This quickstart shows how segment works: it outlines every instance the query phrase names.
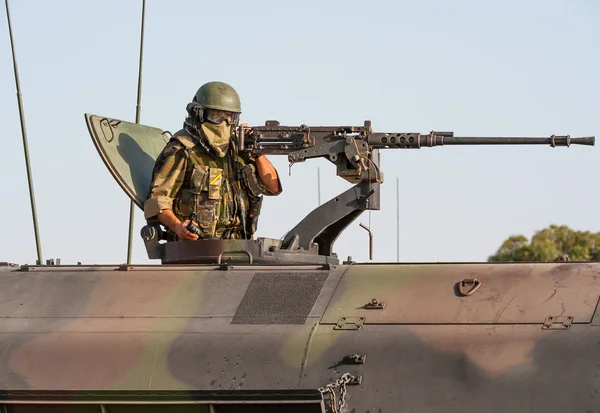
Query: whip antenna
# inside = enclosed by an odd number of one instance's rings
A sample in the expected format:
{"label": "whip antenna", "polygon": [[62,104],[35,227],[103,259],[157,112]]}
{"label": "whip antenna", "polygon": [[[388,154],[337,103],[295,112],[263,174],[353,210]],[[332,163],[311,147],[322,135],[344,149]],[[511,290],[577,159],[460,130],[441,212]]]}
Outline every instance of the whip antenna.
{"label": "whip antenna", "polygon": [[[140,124],[141,99],[142,81],[142,73],[143,51],[144,28],[145,12],[145,0],[142,0],[142,7],[141,29],[140,42],[139,64],[138,77],[138,86],[137,95],[136,114],[135,123]],[[130,200],[129,221],[128,243],[127,256],[127,264],[131,263],[132,246],[134,215],[134,202]]]}
{"label": "whip antenna", "polygon": [[8,0],[5,0],[6,9],[13,63],[16,87],[17,91],[17,97],[23,143],[26,168],[30,198],[37,253],[37,265],[43,265],[42,256],[41,245],[39,236],[37,216],[32,174],[31,172],[27,137],[22,100],[18,70],[13,39]]}

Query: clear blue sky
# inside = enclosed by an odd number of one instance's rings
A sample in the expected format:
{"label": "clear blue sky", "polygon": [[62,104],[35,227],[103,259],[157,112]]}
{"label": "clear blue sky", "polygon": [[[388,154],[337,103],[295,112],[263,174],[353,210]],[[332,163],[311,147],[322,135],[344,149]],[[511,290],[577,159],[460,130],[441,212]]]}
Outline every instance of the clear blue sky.
{"label": "clear blue sky", "polygon": [[[147,1],[141,123],[175,131],[181,126],[187,104],[201,83],[217,79],[232,84],[242,96],[243,120],[252,125],[274,118],[287,125],[359,125],[370,118],[376,131],[410,131],[451,130],[460,136],[547,136],[553,134],[600,135],[600,1],[490,1],[252,1],[206,2],[186,0]],[[134,121],[136,100],[141,0],[68,1],[12,0],[10,4],[29,140],[44,258],[61,258],[64,263],[125,263],[129,201],[105,168],[90,140],[84,120],[85,112]],[[400,178],[400,261],[485,261],[510,234],[532,235],[534,231],[553,223],[599,232],[599,147],[537,147],[443,147],[383,152],[382,210],[371,214],[371,225],[375,233],[375,261],[396,261],[396,178]],[[36,258],[7,26],[3,13],[0,34],[0,113],[2,121],[1,208],[3,234],[0,238],[0,261],[33,263]],[[321,169],[322,201],[350,187],[327,161],[311,161],[294,166],[290,177],[285,157],[270,157],[280,172],[285,192],[264,202],[258,235],[279,238],[317,205],[317,166]],[[335,249],[341,257],[368,261],[368,237],[358,224],[370,222],[366,212],[339,238]],[[144,216],[137,210],[133,262],[149,263],[139,235]]]}

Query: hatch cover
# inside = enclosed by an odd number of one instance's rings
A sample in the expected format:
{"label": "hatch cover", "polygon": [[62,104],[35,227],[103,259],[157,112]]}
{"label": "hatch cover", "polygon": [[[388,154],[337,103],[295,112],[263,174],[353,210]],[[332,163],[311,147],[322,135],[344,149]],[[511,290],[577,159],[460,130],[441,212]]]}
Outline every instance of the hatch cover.
{"label": "hatch cover", "polygon": [[137,206],[142,209],[146,198],[152,177],[152,172],[156,159],[168,141],[166,134],[163,130],[148,126],[85,113],[85,117],[89,132],[96,148],[109,171],[121,187]]}

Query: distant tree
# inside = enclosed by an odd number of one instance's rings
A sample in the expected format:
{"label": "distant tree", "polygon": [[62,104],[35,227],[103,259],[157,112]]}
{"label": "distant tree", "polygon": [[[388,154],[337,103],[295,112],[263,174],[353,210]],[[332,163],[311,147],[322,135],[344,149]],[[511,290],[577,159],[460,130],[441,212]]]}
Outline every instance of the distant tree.
{"label": "distant tree", "polygon": [[521,262],[525,261],[536,262],[551,262],[560,256],[567,255],[570,261],[600,261],[600,233],[592,233],[588,231],[575,231],[566,226],[553,225],[534,233],[530,243],[524,235],[514,235],[505,240],[495,254],[488,257],[488,262]]}

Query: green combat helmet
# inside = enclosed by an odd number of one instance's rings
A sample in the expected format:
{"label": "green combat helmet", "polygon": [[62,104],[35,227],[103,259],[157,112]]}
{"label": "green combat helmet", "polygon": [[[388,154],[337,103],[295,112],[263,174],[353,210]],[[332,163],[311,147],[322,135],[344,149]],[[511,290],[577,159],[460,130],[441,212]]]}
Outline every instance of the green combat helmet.
{"label": "green combat helmet", "polygon": [[205,84],[200,87],[193,99],[193,102],[200,104],[203,108],[208,109],[220,110],[237,113],[241,113],[241,105],[239,96],[233,87],[223,82],[213,81]]}

